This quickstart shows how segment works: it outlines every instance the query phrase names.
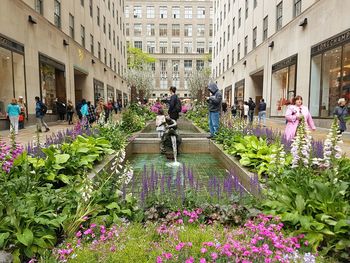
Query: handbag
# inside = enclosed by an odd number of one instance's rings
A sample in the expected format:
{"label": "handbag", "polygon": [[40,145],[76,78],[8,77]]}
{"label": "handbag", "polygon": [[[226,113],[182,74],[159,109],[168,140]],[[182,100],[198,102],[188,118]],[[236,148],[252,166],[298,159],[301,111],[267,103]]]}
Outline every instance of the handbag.
{"label": "handbag", "polygon": [[19,119],[19,122],[23,122],[24,120],[24,115],[20,114],[19,117],[18,121]]}

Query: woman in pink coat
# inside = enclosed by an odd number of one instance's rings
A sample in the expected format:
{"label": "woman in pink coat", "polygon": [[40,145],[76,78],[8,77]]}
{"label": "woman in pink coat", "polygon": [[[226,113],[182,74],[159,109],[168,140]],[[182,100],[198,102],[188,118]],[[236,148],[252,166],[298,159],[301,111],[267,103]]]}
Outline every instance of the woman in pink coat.
{"label": "woman in pink coat", "polygon": [[290,105],[287,109],[285,117],[287,121],[287,124],[284,135],[288,141],[292,140],[295,136],[298,124],[299,124],[299,121],[303,116],[305,121],[311,130],[315,130],[316,128],[313,121],[310,113],[307,107],[303,105],[302,104],[302,97],[300,96],[296,96],[293,100],[294,105]]}

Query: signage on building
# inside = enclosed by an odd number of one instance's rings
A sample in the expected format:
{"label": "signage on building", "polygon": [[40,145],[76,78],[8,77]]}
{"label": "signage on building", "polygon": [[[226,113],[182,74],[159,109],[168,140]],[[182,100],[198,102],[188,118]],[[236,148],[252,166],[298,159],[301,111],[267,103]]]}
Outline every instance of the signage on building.
{"label": "signage on building", "polygon": [[20,44],[10,40],[7,38],[1,35],[0,36],[0,46],[22,54],[24,53],[24,46]]}
{"label": "signage on building", "polygon": [[320,43],[313,46],[312,45],[311,51],[311,55],[315,55],[331,49],[338,46],[342,45],[343,43],[350,42],[350,29],[347,30]]}
{"label": "signage on building", "polygon": [[296,54],[281,61],[277,63],[273,64],[272,68],[272,72],[274,72],[287,67],[293,65],[297,64],[297,54]]}

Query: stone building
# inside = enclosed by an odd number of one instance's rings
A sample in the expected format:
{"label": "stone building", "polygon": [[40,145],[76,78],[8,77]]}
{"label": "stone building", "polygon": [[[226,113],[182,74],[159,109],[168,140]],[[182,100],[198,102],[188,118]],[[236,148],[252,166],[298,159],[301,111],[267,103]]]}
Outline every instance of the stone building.
{"label": "stone building", "polygon": [[189,97],[190,95],[188,88],[188,78],[193,70],[203,68],[205,65],[210,66],[210,55],[212,47],[212,20],[213,12],[211,0],[151,0],[147,1],[137,0],[127,0],[125,3],[126,35],[127,43],[132,46],[140,48],[145,52],[156,58],[156,62],[153,64],[154,78],[152,97],[157,98],[161,98],[169,95],[169,88],[171,85],[176,86],[181,97]]}
{"label": "stone building", "polygon": [[247,100],[251,96],[257,103],[262,96],[266,101],[268,106],[267,114],[273,117],[282,117],[285,113],[287,100],[296,95],[302,95],[304,104],[308,106],[317,125],[328,126],[338,99],[343,96],[350,100],[350,21],[347,17],[350,6],[350,1],[332,0],[216,0],[214,4],[214,19],[213,64],[212,69],[217,82],[227,100],[231,105],[234,101]]}
{"label": "stone building", "polygon": [[48,118],[55,119],[53,103],[56,97],[64,103],[69,99],[76,103],[84,98],[94,103],[100,96],[106,100],[109,96],[127,102],[129,92],[123,79],[123,74],[126,69],[126,50],[124,20],[124,0],[1,0],[0,5],[0,127],[5,127],[6,121],[4,121],[6,107],[13,97],[23,96],[27,104],[29,121],[33,120],[35,112],[35,106],[34,97],[39,95],[48,106]]}

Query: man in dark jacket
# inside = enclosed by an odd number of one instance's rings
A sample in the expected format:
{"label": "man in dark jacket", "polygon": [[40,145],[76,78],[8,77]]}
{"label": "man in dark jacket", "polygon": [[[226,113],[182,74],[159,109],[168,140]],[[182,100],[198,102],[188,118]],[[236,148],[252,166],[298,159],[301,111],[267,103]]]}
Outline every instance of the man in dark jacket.
{"label": "man in dark jacket", "polygon": [[219,125],[220,113],[222,106],[222,95],[217,86],[215,83],[211,83],[208,88],[211,94],[211,96],[207,98],[209,114],[209,120],[210,136],[207,138],[213,138],[218,130],[219,129]]}
{"label": "man in dark jacket", "polygon": [[258,107],[258,117],[259,127],[261,124],[262,121],[264,128],[266,125],[266,104],[264,100],[265,99],[261,99]]}
{"label": "man in dark jacket", "polygon": [[171,94],[171,95],[169,103],[169,108],[168,113],[171,119],[177,121],[179,117],[179,113],[181,110],[181,102],[180,102],[178,97],[176,94],[176,87],[172,86],[171,86],[169,90]]}
{"label": "man in dark jacket", "polygon": [[44,120],[43,119],[46,113],[46,105],[43,104],[43,103],[37,95],[35,98],[36,105],[35,109],[37,122],[37,130],[38,132],[42,132],[42,127],[43,125],[46,129],[46,133],[47,132],[50,130],[48,126]]}
{"label": "man in dark jacket", "polygon": [[253,101],[251,97],[250,96],[248,103],[249,108],[248,115],[250,124],[252,124],[253,120],[254,112],[256,105]]}

